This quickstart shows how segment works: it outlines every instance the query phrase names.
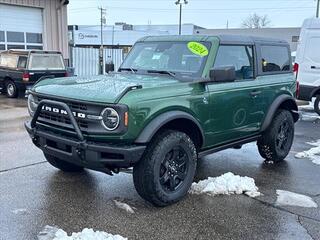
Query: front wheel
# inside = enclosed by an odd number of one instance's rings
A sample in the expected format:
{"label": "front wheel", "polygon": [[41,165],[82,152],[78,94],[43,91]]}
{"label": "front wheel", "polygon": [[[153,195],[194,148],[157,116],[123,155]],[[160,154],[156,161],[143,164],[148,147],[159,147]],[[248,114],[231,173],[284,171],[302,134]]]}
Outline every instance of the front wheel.
{"label": "front wheel", "polygon": [[257,143],[259,152],[262,157],[269,161],[278,162],[282,161],[288,155],[292,145],[294,136],[294,121],[292,115],[288,110],[281,109],[277,111],[273,120],[269,127],[258,140]]}
{"label": "front wheel", "polygon": [[197,153],[196,148],[189,136],[182,132],[168,130],[155,137],[149,145],[143,157],[133,169],[133,178],[135,187],[139,195],[146,200],[157,206],[166,206],[176,202],[183,198],[187,193],[192,183],[195,174],[197,159]]}
{"label": "front wheel", "polygon": [[314,109],[317,114],[320,115],[320,95],[318,95],[317,94],[316,99],[314,103]]}

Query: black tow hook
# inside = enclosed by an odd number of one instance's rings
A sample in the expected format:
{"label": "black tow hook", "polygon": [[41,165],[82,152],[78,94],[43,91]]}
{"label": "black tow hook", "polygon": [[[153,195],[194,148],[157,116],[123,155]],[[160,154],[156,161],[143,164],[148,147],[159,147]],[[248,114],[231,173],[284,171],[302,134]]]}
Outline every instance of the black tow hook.
{"label": "black tow hook", "polygon": [[84,150],[79,148],[76,148],[76,152],[80,159],[83,160],[84,160]]}
{"label": "black tow hook", "polygon": [[77,149],[76,147],[76,152],[79,157],[81,160],[85,160],[85,153],[84,149],[86,148],[87,144],[86,145],[85,141],[79,143]]}
{"label": "black tow hook", "polygon": [[38,147],[40,147],[39,138],[35,136],[33,136],[32,139],[33,144]]}

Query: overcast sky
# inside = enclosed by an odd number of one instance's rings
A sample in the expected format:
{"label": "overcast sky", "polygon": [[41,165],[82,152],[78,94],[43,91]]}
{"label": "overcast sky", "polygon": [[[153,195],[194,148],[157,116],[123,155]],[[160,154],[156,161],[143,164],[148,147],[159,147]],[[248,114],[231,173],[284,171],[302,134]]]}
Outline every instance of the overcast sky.
{"label": "overcast sky", "polygon": [[[183,23],[192,23],[207,28],[225,28],[228,21],[230,28],[237,28],[241,26],[241,22],[249,15],[255,13],[262,15],[267,15],[271,21],[270,27],[300,27],[304,19],[315,16],[316,8],[316,0],[189,0],[189,3],[183,7]],[[68,7],[68,24],[83,25],[98,25],[100,15],[98,7],[101,6],[107,9],[107,25],[117,22],[125,22],[131,24],[148,24],[149,21],[152,24],[177,24],[179,15],[178,7],[174,4],[175,0],[70,0]]]}

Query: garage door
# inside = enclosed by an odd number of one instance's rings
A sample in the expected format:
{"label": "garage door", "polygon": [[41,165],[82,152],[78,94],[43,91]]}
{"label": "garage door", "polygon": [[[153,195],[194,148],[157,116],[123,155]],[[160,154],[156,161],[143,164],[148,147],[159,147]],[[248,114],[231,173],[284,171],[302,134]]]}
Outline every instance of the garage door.
{"label": "garage door", "polygon": [[43,45],[42,35],[43,29],[43,24],[42,9],[38,8],[16,6],[14,5],[0,4],[0,50],[13,49],[42,49]]}

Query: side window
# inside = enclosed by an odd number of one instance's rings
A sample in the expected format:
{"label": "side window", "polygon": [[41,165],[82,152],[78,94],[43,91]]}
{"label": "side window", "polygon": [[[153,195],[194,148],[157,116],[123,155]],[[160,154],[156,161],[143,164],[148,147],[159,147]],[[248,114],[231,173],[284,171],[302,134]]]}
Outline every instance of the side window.
{"label": "side window", "polygon": [[0,65],[4,67],[15,68],[17,67],[17,57],[13,55],[6,54],[2,54],[4,55],[1,55],[0,61]]}
{"label": "side window", "polygon": [[290,64],[289,51],[287,47],[283,46],[274,46],[262,45],[261,48],[261,57],[262,71],[265,72],[271,72],[290,71]]}
{"label": "side window", "polygon": [[27,57],[24,56],[20,56],[18,60],[17,68],[18,67],[19,68],[26,68],[27,61]]}
{"label": "side window", "polygon": [[235,67],[236,73],[236,78],[237,80],[248,79],[252,79],[253,77],[253,47],[251,46],[241,46],[225,45],[221,45],[218,50],[214,65],[214,67],[233,66]]}

